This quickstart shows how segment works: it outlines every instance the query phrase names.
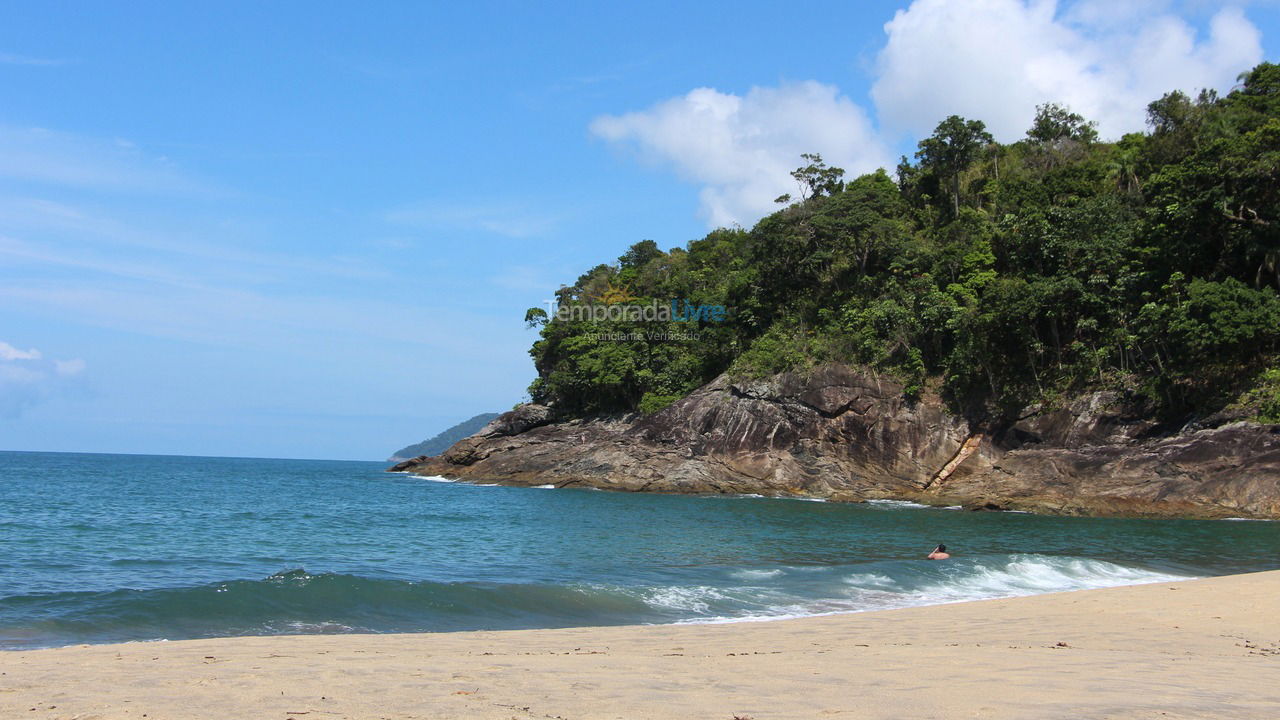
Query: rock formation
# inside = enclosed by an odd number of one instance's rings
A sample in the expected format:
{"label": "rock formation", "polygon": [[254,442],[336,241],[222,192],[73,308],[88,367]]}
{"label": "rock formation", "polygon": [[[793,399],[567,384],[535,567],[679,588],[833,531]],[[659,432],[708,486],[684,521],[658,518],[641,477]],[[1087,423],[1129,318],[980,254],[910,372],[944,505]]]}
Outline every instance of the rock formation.
{"label": "rock formation", "polygon": [[1021,420],[995,427],[949,414],[940,401],[909,401],[895,382],[843,366],[827,366],[803,375],[785,373],[766,380],[740,380],[721,377],[653,415],[557,420],[553,409],[537,405],[519,406],[436,457],[414,458],[391,469],[484,483],[594,487],[613,490],[688,493],[751,493],[851,501],[895,499],[979,509],[1010,509],[1059,514],[1280,517],[1280,426],[1221,421],[1169,432],[1135,411],[1114,393],[1089,393],[1062,409],[1029,409]]}

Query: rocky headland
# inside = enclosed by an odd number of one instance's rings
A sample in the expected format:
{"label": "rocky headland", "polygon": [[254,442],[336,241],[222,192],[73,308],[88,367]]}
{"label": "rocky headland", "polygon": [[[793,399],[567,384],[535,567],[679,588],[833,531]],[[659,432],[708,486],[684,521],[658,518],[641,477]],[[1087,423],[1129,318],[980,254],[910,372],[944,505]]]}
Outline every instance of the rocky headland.
{"label": "rocky headland", "polygon": [[954,416],[937,399],[908,400],[897,383],[858,369],[832,365],[803,374],[785,373],[761,381],[720,377],[656,414],[560,419],[552,408],[526,404],[502,415],[436,457],[419,457],[397,464],[390,470],[483,483],[590,487],[611,490],[674,493],[731,493],[810,497],[849,502],[892,499],[981,510],[1019,510],[1050,514],[1097,515],[1280,518],[1280,426],[1247,422],[1224,414],[1175,428],[1159,425],[1117,393],[1093,392],[1057,408],[1027,408],[1016,421],[995,422]]}

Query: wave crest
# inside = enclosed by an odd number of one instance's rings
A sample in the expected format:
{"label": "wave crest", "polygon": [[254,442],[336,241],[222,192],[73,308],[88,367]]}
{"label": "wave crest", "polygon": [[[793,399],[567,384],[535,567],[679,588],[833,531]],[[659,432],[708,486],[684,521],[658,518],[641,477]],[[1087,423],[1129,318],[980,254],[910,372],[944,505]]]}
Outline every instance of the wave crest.
{"label": "wave crest", "polygon": [[1090,559],[1033,555],[1008,555],[935,562],[919,560],[878,561],[853,565],[690,569],[682,576],[695,581],[637,586],[413,581],[335,573],[312,573],[303,568],[283,570],[259,580],[237,580],[191,587],[35,594],[0,598],[0,647],[29,647],[54,644],[241,635],[353,632],[402,632],[556,627],[640,623],[748,621],[840,613],[1185,579],[1181,576]]}

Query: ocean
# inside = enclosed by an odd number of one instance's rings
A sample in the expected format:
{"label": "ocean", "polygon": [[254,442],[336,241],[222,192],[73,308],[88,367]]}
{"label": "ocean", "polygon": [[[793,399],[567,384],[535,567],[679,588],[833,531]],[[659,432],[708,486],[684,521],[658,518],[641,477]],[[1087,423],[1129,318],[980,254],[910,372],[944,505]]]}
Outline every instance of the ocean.
{"label": "ocean", "polygon": [[[385,463],[371,462],[0,452],[0,647],[12,649],[76,644],[270,634],[445,631],[631,624],[754,621],[1093,588],[1280,568],[1280,522],[1067,518],[920,507],[907,503],[842,504],[739,496],[666,496],[567,489],[479,486],[384,472]],[[946,543],[954,559],[935,563],[922,559],[938,542]]]}

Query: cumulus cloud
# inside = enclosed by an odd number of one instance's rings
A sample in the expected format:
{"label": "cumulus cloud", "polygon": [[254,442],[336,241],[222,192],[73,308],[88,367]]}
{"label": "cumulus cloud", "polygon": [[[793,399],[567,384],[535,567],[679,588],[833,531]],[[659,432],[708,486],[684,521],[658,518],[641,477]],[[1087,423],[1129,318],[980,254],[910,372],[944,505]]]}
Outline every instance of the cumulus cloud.
{"label": "cumulus cloud", "polygon": [[871,94],[879,127],[871,123],[867,112],[831,85],[809,82],[754,88],[743,96],[702,87],[635,112],[598,117],[589,126],[595,136],[636,150],[643,159],[673,168],[683,178],[700,186],[701,212],[711,226],[747,225],[775,208],[772,198],[795,189],[787,174],[799,165],[799,153],[818,152],[830,163],[847,169],[851,176],[893,163],[888,147],[929,134],[940,120],[952,113],[984,121],[1000,141],[1022,138],[1039,103],[1059,102],[1097,122],[1104,139],[1144,128],[1146,104],[1171,90],[1230,89],[1238,75],[1262,60],[1261,34],[1237,6],[1218,8],[1204,34],[1173,12],[1169,0],[1084,0],[1061,6],[1052,0],[916,0],[885,24],[886,41],[876,60]]}
{"label": "cumulus cloud", "polygon": [[1229,90],[1238,74],[1262,60],[1261,34],[1238,7],[1224,7],[1211,18],[1207,36],[1198,38],[1196,29],[1159,2],[1116,3],[1087,0],[1063,9],[1051,0],[973,0],[961,4],[944,0],[917,0],[886,24],[887,41],[878,58],[872,96],[883,131],[919,136],[928,133],[941,118],[953,114],[984,120],[998,140],[1017,140],[1030,125],[1036,104],[1057,101],[1098,122],[1101,135],[1111,138],[1143,128],[1146,104],[1171,90],[1180,89],[1192,94],[1203,88]]}
{"label": "cumulus cloud", "polygon": [[773,87],[755,87],[742,96],[703,87],[640,111],[599,117],[590,124],[591,132],[599,138],[633,147],[644,159],[671,166],[683,177],[702,186],[700,194],[703,217],[713,226],[748,224],[777,206],[772,202],[778,195],[797,191],[788,173],[801,164],[800,153],[819,152],[829,164],[845,168],[852,177],[887,164],[890,155],[878,138],[865,111],[832,86],[810,81]]}
{"label": "cumulus cloud", "polygon": [[17,418],[23,411],[64,387],[70,379],[81,374],[86,368],[86,364],[82,359],[62,360],[46,359],[38,349],[23,350],[0,340],[0,417]]}

